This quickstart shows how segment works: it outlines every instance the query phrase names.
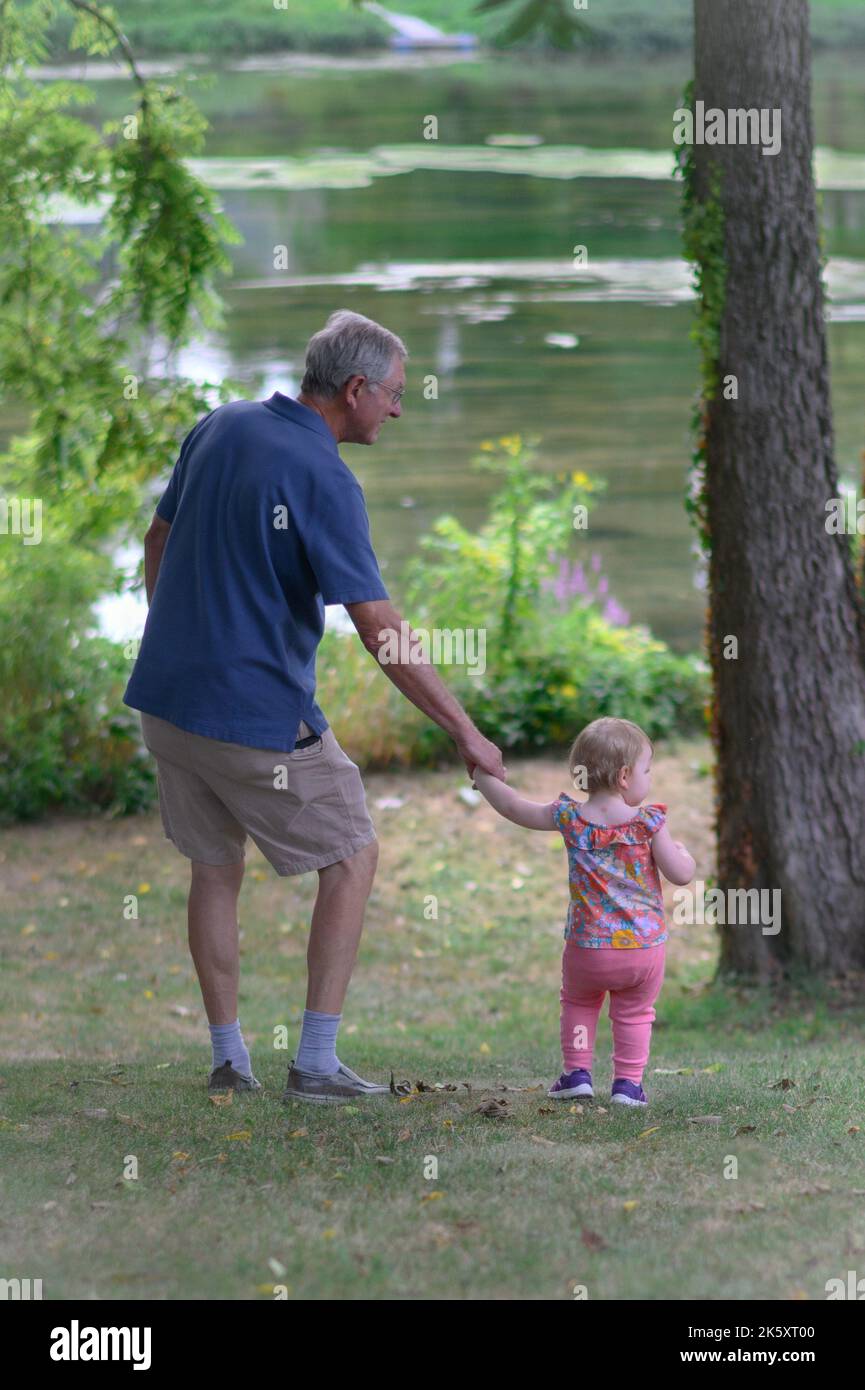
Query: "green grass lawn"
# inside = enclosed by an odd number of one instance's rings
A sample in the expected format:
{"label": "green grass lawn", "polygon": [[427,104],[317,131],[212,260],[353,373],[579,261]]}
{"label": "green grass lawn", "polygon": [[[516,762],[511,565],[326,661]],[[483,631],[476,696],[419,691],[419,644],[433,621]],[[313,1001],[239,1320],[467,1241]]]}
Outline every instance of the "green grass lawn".
{"label": "green grass lawn", "polygon": [[[824,1299],[826,1281],[862,1264],[864,1009],[838,986],[776,1000],[760,990],[712,986],[717,945],[710,927],[674,927],[645,1086],[652,1102],[645,1112],[610,1107],[609,1024],[602,1018],[595,1072],[597,1100],[577,1106],[547,1101],[544,1088],[558,1075],[558,972],[566,894],[565,857],[559,837],[522,831],[458,799],[464,776],[447,771],[368,775],[368,799],[382,840],[380,866],[339,1041],[340,1057],[363,1074],[412,1082],[412,1093],[327,1109],[279,1100],[303,1008],[306,930],[316,876],[281,880],[251,851],[242,899],[242,1022],[265,1093],[218,1105],[208,1098],[209,1037],[185,939],[186,862],[164,841],[157,815],[111,822],[61,819],[0,834],[2,1053],[0,1076],[1,1274],[42,1279],[46,1299],[273,1299],[284,1286],[289,1298],[567,1299],[582,1285],[591,1299]],[[703,774],[707,748],[700,742],[658,749],[652,799],[668,801],[672,830],[693,849],[701,878],[711,874],[711,785]],[[515,762],[509,780],[540,800],[568,787],[559,760]],[[128,894],[138,897],[139,920],[123,918]],[[438,920],[423,916],[427,895],[437,897]],[[273,1046],[285,1027],[289,1051]]]}

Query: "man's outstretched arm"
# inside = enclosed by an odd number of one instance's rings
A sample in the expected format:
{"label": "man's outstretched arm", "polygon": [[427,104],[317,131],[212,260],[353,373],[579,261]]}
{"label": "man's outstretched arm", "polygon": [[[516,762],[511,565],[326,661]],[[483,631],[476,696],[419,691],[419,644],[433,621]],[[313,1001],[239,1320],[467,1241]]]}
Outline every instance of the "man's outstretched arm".
{"label": "man's outstretched arm", "polygon": [[[479,732],[459,702],[448,690],[429,661],[381,663],[382,669],[395,686],[418,708],[453,738],[470,774],[476,765],[500,780],[506,780],[500,750]],[[379,661],[379,649],[389,640],[389,634],[395,633],[399,637],[404,619],[387,599],[345,605],[365,647]],[[406,622],[409,633],[409,644],[414,647],[416,640]]]}

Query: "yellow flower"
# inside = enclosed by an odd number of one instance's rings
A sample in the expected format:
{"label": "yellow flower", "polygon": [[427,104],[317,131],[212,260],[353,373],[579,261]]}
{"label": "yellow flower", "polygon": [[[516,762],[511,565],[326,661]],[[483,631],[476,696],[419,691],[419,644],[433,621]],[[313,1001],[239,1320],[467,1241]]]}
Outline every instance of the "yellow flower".
{"label": "yellow flower", "polygon": [[523,444],[521,435],[514,435],[512,436],[504,436],[499,439],[499,445],[509,453],[512,457],[516,457],[521,451]]}
{"label": "yellow flower", "polygon": [[626,948],[635,947],[637,944],[635,936],[633,932],[626,929],[619,929],[613,934],[612,943],[613,947]]}
{"label": "yellow flower", "polygon": [[481,442],[479,447],[483,451],[487,452],[492,451],[494,446],[491,440],[486,440]]}
{"label": "yellow flower", "polygon": [[571,478],[574,484],[583,487],[587,487],[591,486],[591,480],[585,472],[579,471],[572,473]]}

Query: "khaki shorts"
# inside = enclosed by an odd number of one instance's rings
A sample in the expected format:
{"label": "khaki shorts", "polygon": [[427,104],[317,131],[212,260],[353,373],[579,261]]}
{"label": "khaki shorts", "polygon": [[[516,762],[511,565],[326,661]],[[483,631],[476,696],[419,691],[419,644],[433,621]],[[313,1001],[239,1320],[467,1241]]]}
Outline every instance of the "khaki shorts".
{"label": "khaki shorts", "polygon": [[[204,864],[221,865],[243,861],[248,834],[280,876],[300,874],[349,858],[377,838],[367,810],[360,770],[342,750],[330,726],[317,741],[302,749],[282,751],[249,747],[191,733],[157,717],[141,713],[144,742],[157,761],[160,812],[166,836],[187,858]],[[298,739],[313,732],[301,721]]]}

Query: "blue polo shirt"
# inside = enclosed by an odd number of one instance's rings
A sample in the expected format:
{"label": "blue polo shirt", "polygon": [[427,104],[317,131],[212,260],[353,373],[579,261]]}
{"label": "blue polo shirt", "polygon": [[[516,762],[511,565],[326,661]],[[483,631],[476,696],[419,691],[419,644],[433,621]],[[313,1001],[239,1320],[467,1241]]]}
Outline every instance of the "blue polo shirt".
{"label": "blue polo shirt", "polygon": [[284,751],[295,746],[301,719],[318,735],[329,726],[315,699],[315,654],[324,630],[324,604],[345,604],[389,598],[371,543],[363,489],[339,455],[335,439],[324,419],[310,408],[276,391],[267,401],[238,400],[220,406],[198,422],[184,440],[171,479],[155,510],[170,526],[136,662],[124,695],[124,703],[195,733],[229,742]]}

